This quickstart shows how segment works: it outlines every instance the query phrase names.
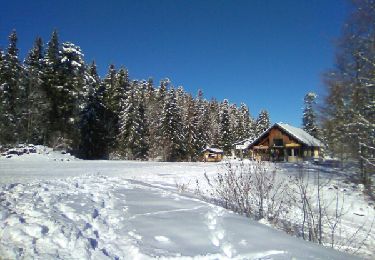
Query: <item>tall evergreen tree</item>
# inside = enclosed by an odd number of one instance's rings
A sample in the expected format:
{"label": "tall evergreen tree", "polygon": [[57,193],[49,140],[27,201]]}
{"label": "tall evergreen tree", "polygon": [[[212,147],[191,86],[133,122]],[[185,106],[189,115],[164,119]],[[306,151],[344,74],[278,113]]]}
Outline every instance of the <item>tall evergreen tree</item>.
{"label": "tall evergreen tree", "polygon": [[23,73],[23,68],[18,58],[17,37],[16,33],[14,30],[9,37],[9,45],[7,49],[7,52],[3,58],[0,81],[0,105],[3,112],[0,116],[0,143],[11,143],[22,142],[22,133],[24,129],[22,128],[21,121],[24,111],[22,105],[25,96],[24,89],[22,85]]}
{"label": "tall evergreen tree", "polygon": [[27,122],[24,123],[27,130],[26,142],[36,144],[46,144],[49,124],[49,120],[50,104],[47,98],[47,95],[42,84],[43,63],[44,55],[42,39],[39,37],[36,39],[33,47],[28,54],[24,62],[25,66],[25,86],[27,99],[26,100],[25,107],[27,110]]}
{"label": "tall evergreen tree", "polygon": [[256,123],[255,128],[256,136],[258,136],[268,129],[271,126],[270,121],[269,114],[266,110],[262,110],[259,115],[257,119],[255,125]]}
{"label": "tall evergreen tree", "polygon": [[88,96],[88,100],[86,106],[81,113],[80,126],[80,157],[87,159],[103,159],[108,158],[108,135],[105,123],[106,115],[108,112],[103,103],[103,95],[104,87],[102,86],[97,72],[95,63],[93,61],[88,70],[88,89],[89,87]]}
{"label": "tall evergreen tree", "polygon": [[230,118],[229,111],[229,103],[227,99],[226,100],[225,98],[220,107],[220,145],[226,154],[229,154],[231,150],[233,144],[233,140],[231,134]]}
{"label": "tall evergreen tree", "polygon": [[161,127],[163,134],[162,139],[163,141],[164,159],[168,161],[172,161],[181,160],[186,152],[183,140],[183,127],[180,108],[177,105],[177,99],[175,89],[171,88],[168,93],[166,101],[165,101],[162,113],[162,123]]}
{"label": "tall evergreen tree", "polygon": [[308,133],[313,136],[317,138],[319,138],[319,128],[317,122],[317,117],[314,106],[316,105],[316,99],[317,95],[315,93],[311,92],[305,95],[304,99],[303,122],[303,129]]}

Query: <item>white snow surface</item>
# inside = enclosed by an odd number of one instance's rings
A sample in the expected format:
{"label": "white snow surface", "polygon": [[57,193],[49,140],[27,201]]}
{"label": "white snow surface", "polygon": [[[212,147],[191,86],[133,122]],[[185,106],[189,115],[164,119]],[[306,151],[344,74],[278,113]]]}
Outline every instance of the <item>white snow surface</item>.
{"label": "white snow surface", "polygon": [[119,161],[88,161],[78,160],[68,155],[47,151],[48,153],[25,155],[8,159],[0,158],[0,259],[205,259],[352,259],[356,257],[295,238],[257,222],[201,200],[191,192],[178,192],[178,184],[187,184],[188,190],[192,192],[196,179],[202,180],[204,172],[210,175],[216,172],[220,164],[212,163],[174,163]]}

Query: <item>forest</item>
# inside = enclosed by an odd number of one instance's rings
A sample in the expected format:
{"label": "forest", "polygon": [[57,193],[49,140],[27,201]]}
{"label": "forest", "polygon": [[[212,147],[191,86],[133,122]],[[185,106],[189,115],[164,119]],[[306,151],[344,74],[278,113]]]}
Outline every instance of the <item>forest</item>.
{"label": "forest", "polygon": [[84,55],[80,47],[70,42],[59,43],[58,32],[53,30],[51,38],[45,46],[40,36],[36,38],[34,45],[22,63],[19,58],[19,51],[17,47],[17,34],[14,30],[10,35],[8,48],[0,53],[0,82],[1,88],[0,97],[1,101],[0,112],[0,142],[4,147],[22,143],[40,144],[59,149],[67,150],[83,159],[157,159],[167,161],[186,161],[197,160],[202,150],[207,146],[219,146],[228,154],[235,141],[254,137],[269,127],[270,123],[268,112],[264,109],[255,120],[251,116],[248,107],[244,104],[237,106],[225,99],[221,103],[214,99],[207,101],[203,95],[200,90],[195,97],[185,91],[182,86],[175,87],[168,78],[161,80],[159,85],[155,86],[152,79],[142,80],[131,80],[127,69],[123,66],[117,69],[114,65],[110,65],[107,73],[102,79],[98,74],[95,62],[88,64],[83,59]]}

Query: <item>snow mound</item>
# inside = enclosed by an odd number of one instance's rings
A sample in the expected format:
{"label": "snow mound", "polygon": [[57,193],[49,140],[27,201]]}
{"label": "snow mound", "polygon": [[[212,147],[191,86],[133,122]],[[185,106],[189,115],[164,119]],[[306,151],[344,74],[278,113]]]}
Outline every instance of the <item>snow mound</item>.
{"label": "snow mound", "polygon": [[57,151],[45,146],[39,145],[34,145],[30,144],[26,145],[21,144],[16,147],[7,149],[1,154],[0,159],[4,158],[9,159],[14,159],[20,157],[24,160],[37,160],[44,159],[58,161],[64,161],[79,160],[68,152],[64,151]]}

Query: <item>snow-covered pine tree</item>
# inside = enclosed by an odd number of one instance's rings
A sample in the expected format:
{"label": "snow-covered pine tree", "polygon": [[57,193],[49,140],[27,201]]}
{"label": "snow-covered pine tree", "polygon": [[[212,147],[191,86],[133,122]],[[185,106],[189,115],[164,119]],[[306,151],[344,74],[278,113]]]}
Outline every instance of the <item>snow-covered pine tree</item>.
{"label": "snow-covered pine tree", "polygon": [[23,74],[23,68],[18,58],[17,37],[16,32],[13,30],[9,37],[9,45],[6,53],[3,58],[0,79],[0,104],[2,113],[0,115],[0,143],[5,144],[11,144],[23,142],[22,137],[24,129],[21,124],[24,117],[23,103],[25,96],[24,87],[22,86]]}
{"label": "snow-covered pine tree", "polygon": [[171,81],[167,78],[160,81],[160,85],[159,88],[155,89],[152,94],[152,99],[149,98],[149,102],[147,110],[147,117],[149,126],[150,146],[149,154],[151,158],[163,157],[165,160],[161,147],[163,147],[163,138],[164,134],[162,128],[162,117],[161,115],[163,111],[167,97],[167,89],[169,82]]}
{"label": "snow-covered pine tree", "polygon": [[199,90],[197,96],[195,100],[195,108],[197,115],[198,123],[197,121],[196,140],[196,146],[195,144],[196,150],[196,155],[199,156],[203,149],[209,144],[210,136],[210,129],[207,124],[210,122],[210,118],[209,105],[207,101],[204,98],[202,90]]}
{"label": "snow-covered pine tree", "polygon": [[146,121],[145,100],[142,87],[138,81],[133,81],[126,94],[127,97],[123,100],[123,108],[120,114],[119,121],[120,129],[118,137],[118,149],[121,155],[128,159],[146,159],[149,147],[148,138],[148,126]]}
{"label": "snow-covered pine tree", "polygon": [[219,146],[221,137],[220,126],[221,119],[220,114],[220,108],[219,104],[216,99],[212,99],[208,104],[209,114],[209,122],[208,127],[210,128],[208,129],[209,135],[209,145],[214,146]]}
{"label": "snow-covered pine tree", "polygon": [[79,118],[81,113],[86,105],[86,99],[88,91],[88,87],[86,84],[85,64],[83,58],[83,53],[79,47],[69,42],[62,43],[62,46],[60,52],[61,62],[60,60],[61,72],[61,79],[62,86],[58,88],[58,93],[60,97],[58,101],[58,110],[59,120],[58,124],[61,128],[62,137],[68,142],[72,149],[77,149],[79,144],[80,135],[79,130]]}
{"label": "snow-covered pine tree", "polygon": [[317,96],[314,92],[310,92],[305,95],[304,100],[304,105],[302,122],[303,128],[305,131],[316,138],[319,138],[319,127],[317,121],[317,114],[316,114],[314,106],[316,105],[316,100]]}
{"label": "snow-covered pine tree", "polygon": [[166,100],[163,108],[161,117],[162,141],[163,156],[166,161],[175,161],[180,160],[183,158],[185,150],[183,139],[183,127],[181,113],[181,109],[178,107],[176,93],[173,87],[168,91]]}
{"label": "snow-covered pine tree", "polygon": [[262,134],[265,131],[271,126],[270,123],[269,113],[265,110],[262,110],[259,115],[256,121],[255,126],[256,132],[256,136],[258,136]]}
{"label": "snow-covered pine tree", "polygon": [[254,121],[251,116],[248,108],[245,103],[241,103],[240,108],[240,112],[239,110],[241,124],[243,128],[241,131],[242,136],[241,136],[240,140],[242,140],[247,139],[252,140],[255,138],[254,127]]}
{"label": "snow-covered pine tree", "polygon": [[198,109],[195,102],[193,98],[190,94],[185,93],[183,115],[183,121],[184,143],[186,158],[189,161],[196,159],[200,148],[200,145],[197,139],[198,137],[198,128],[199,120]]}
{"label": "snow-covered pine tree", "polygon": [[109,152],[111,153],[116,150],[116,142],[117,136],[119,132],[119,125],[118,121],[119,113],[116,114],[114,111],[114,107],[113,103],[112,94],[114,92],[116,81],[116,76],[117,72],[114,65],[112,63],[108,69],[107,73],[103,80],[103,88],[104,104],[108,112],[106,120],[106,127],[108,131],[109,143]]}
{"label": "snow-covered pine tree", "polygon": [[148,159],[148,154],[150,146],[149,135],[149,125],[146,114],[146,101],[145,94],[146,88],[140,86],[136,88],[135,94],[135,98],[137,105],[137,111],[138,109],[136,120],[135,119],[136,125],[136,131],[135,146],[133,150],[133,154],[136,159],[140,159],[144,160]]}
{"label": "snow-covered pine tree", "polygon": [[24,81],[25,85],[27,99],[26,100],[25,107],[27,111],[27,121],[25,125],[27,131],[26,142],[36,144],[47,144],[47,136],[49,124],[49,116],[51,105],[47,96],[47,94],[42,84],[43,72],[43,64],[44,55],[42,38],[38,37],[35,41],[33,48],[29,52],[24,62],[25,66],[25,77]]}
{"label": "snow-covered pine tree", "polygon": [[50,39],[47,45],[46,52],[44,57],[41,75],[43,89],[46,91],[48,101],[51,105],[48,118],[49,124],[47,135],[47,144],[52,147],[62,142],[61,138],[62,138],[61,128],[62,128],[60,121],[61,117],[60,106],[61,90],[63,87],[61,81],[61,65],[60,46],[58,38],[58,34],[56,30],[53,31]]}
{"label": "snow-covered pine tree", "polygon": [[80,126],[80,156],[85,159],[104,159],[108,158],[108,137],[106,125],[106,120],[107,110],[103,103],[103,94],[104,88],[101,84],[97,71],[95,63],[93,62],[88,69],[87,75],[88,93],[86,106],[81,113]]}
{"label": "snow-covered pine tree", "polygon": [[230,122],[229,107],[229,103],[227,99],[224,99],[222,103],[220,105],[220,127],[219,125],[220,135],[219,144],[222,149],[224,150],[225,154],[230,154],[233,144]]}

